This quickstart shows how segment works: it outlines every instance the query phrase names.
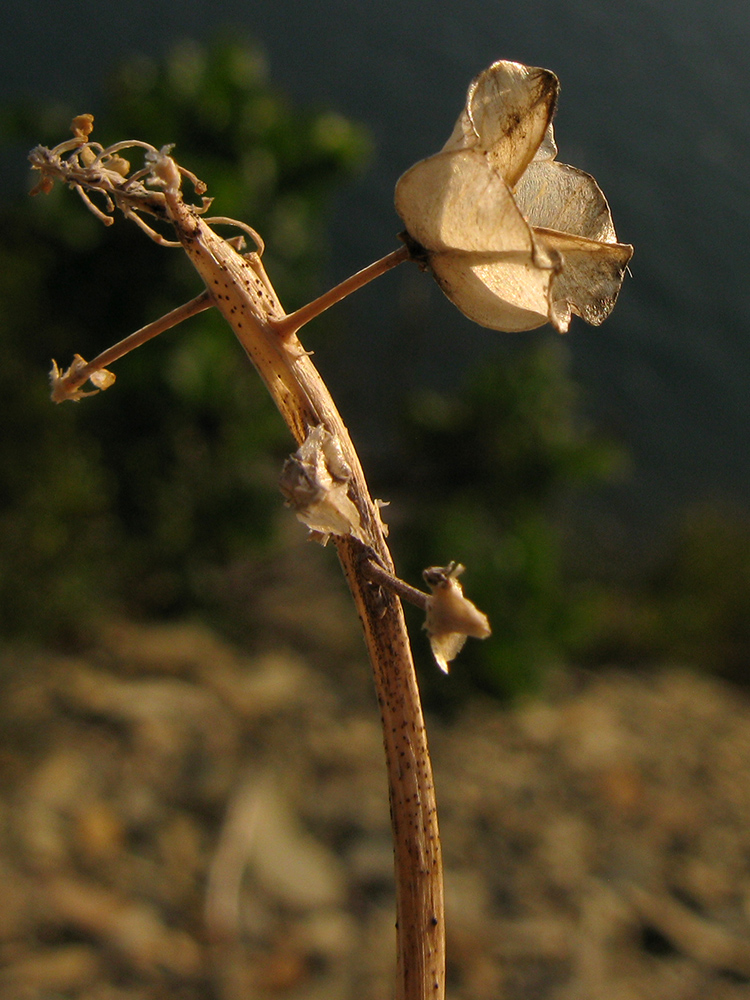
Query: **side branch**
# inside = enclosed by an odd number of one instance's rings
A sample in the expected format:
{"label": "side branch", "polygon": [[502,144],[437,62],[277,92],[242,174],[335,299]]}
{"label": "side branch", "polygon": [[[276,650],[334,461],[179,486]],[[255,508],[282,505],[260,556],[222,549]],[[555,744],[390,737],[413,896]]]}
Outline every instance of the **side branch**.
{"label": "side branch", "polygon": [[56,363],[53,369],[53,385],[52,398],[54,402],[80,398],[80,387],[93,376],[137,347],[190,317],[212,307],[214,303],[207,291],[203,291],[199,296],[166,314],[159,319],[140,329],[99,354],[96,358],[87,363],[73,364],[64,375],[54,378],[57,368]]}
{"label": "side branch", "polygon": [[404,246],[394,251],[351,276],[322,295],[293,313],[272,323],[281,337],[288,337],[296,333],[311,320],[352,293],[396,266],[410,259],[409,250]]}
{"label": "side branch", "polygon": [[195,315],[212,307],[214,304],[208,292],[204,291],[198,296],[130,335],[100,354],[82,370],[80,374],[87,372],[86,378],[96,370],[103,368],[117,360],[149,340]]}
{"label": "side branch", "polygon": [[362,568],[364,575],[373,582],[389,589],[402,599],[412,604],[425,612],[428,608],[430,595],[412,586],[399,578],[388,572],[371,559],[363,561]]}

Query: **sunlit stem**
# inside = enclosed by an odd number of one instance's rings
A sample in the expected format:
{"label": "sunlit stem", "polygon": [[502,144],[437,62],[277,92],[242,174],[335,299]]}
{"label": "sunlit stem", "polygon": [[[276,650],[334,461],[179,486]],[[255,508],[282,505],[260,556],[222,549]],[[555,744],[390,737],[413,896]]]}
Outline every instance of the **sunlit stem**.
{"label": "sunlit stem", "polygon": [[271,325],[283,338],[290,337],[311,320],[358,289],[410,258],[409,250],[404,246],[382,258],[353,275],[321,296],[280,320],[274,320]]}
{"label": "sunlit stem", "polygon": [[369,559],[363,562],[363,570],[365,575],[374,583],[387,588],[404,600],[426,612],[429,598],[428,594],[412,586],[389,572],[373,560]]}
{"label": "sunlit stem", "polygon": [[206,290],[195,298],[161,317],[157,320],[138,330],[101,353],[90,362],[75,372],[75,377],[66,382],[66,390],[75,390],[94,374],[144,343],[189,318],[213,306],[214,302]]}

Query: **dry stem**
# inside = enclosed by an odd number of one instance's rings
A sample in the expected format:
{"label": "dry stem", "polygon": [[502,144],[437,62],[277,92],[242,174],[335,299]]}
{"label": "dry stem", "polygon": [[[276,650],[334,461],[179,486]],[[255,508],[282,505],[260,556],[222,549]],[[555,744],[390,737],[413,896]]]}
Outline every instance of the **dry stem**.
{"label": "dry stem", "polygon": [[58,384],[57,393],[53,398],[57,403],[67,398],[75,398],[75,393],[92,376],[139,346],[190,317],[210,308],[214,305],[212,298],[205,291],[198,296],[135,332],[99,354],[92,361],[80,366],[72,366]]}
{"label": "dry stem", "polygon": [[[372,583],[372,566],[378,563],[392,579],[393,567],[378,510],[369,493],[359,459],[346,428],[325,385],[295,333],[308,316],[304,310],[287,318],[256,252],[242,256],[231,243],[216,235],[202,216],[207,205],[197,208],[185,204],[180,190],[181,176],[187,176],[201,194],[200,183],[166,154],[147,147],[150,167],[127,179],[106,164],[120,146],[99,151],[95,161],[86,157],[82,140],[50,150],[36,149],[31,161],[43,174],[37,190],[47,190],[54,179],[100,193],[108,209],[117,206],[159,243],[167,242],[141,220],[140,211],[170,223],[208,291],[181,309],[197,311],[212,303],[225,317],[265,383],[296,441],[301,445],[311,430],[322,425],[336,441],[351,472],[349,495],[360,515],[359,537],[334,535],[335,544],[361,620],[374,674],[383,727],[392,818],[397,889],[398,976],[396,1000],[444,1000],[445,942],[442,865],[432,773],[416,676],[400,600],[389,588]],[[342,285],[310,307],[314,315],[371,277],[408,258],[405,250],[398,250]],[[144,339],[156,332],[154,324],[132,336]],[[86,368],[103,365],[112,352],[106,352]]]}
{"label": "dry stem", "polygon": [[183,202],[177,191],[165,193],[175,229],[191,261],[263,379],[299,445],[311,429],[322,424],[337,441],[352,473],[349,494],[360,514],[364,544],[350,536],[335,536],[335,544],[361,619],[373,669],[382,720],[389,781],[397,886],[398,965],[398,1000],[443,1000],[445,951],[442,866],[433,779],[415,671],[400,600],[386,589],[372,586],[362,565],[372,550],[391,573],[393,561],[384,538],[379,512],[372,499],[354,446],[324,382],[293,332],[282,340],[274,326],[284,315],[257,255],[240,256]]}
{"label": "dry stem", "polygon": [[321,296],[280,320],[275,321],[274,325],[281,336],[286,337],[296,333],[311,320],[353,292],[409,258],[409,252],[405,246],[394,251],[353,275]]}
{"label": "dry stem", "polygon": [[373,560],[369,560],[363,563],[363,572],[373,582],[389,589],[402,599],[412,604],[423,611],[427,611],[430,595],[416,588],[390,573]]}

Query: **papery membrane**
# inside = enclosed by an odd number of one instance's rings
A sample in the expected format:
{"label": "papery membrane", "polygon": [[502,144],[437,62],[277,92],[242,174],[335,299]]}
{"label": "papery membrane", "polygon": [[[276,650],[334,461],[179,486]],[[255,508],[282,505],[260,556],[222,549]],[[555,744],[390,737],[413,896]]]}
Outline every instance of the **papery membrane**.
{"label": "papery membrane", "polygon": [[616,236],[609,206],[603,193],[592,176],[574,167],[553,160],[532,162],[515,189],[514,196],[518,208],[531,226],[543,228],[586,237],[591,240],[616,243]]}
{"label": "papery membrane", "polygon": [[408,169],[397,183],[394,202],[412,241],[414,258],[430,267],[442,290],[467,317],[485,327],[512,332],[532,329],[548,322],[563,333],[575,312],[591,324],[600,324],[613,308],[633,247],[618,243],[607,201],[594,179],[584,172],[553,160],[557,152],[552,125],[559,85],[551,71],[498,61],[477,77],[469,88],[466,105],[444,150]]}
{"label": "papery membrane", "polygon": [[525,66],[517,63],[498,61],[481,73],[470,85],[466,105],[444,149],[476,148],[487,153],[492,166],[500,171],[505,181],[511,186],[515,184],[535,155],[547,133],[555,108],[559,86],[557,77],[548,70]]}
{"label": "papery membrane", "polygon": [[433,251],[456,250],[480,252],[507,252],[531,254],[534,246],[531,228],[518,208],[511,193],[500,172],[491,167],[483,153],[472,149],[442,152],[418,163],[403,175],[397,184],[395,198],[396,209],[407,224],[410,235],[427,249]]}

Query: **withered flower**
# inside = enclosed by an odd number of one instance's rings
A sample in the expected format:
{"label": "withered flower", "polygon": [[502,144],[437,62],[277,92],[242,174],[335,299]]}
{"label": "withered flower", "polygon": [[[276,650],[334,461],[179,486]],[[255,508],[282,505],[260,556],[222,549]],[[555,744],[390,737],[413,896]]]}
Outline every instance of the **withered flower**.
{"label": "withered flower", "polygon": [[50,374],[51,396],[53,402],[59,403],[65,400],[77,401],[88,396],[93,395],[110,387],[116,380],[115,374],[107,369],[101,368],[87,376],[91,383],[95,388],[86,392],[78,387],[70,389],[67,384],[87,367],[87,362],[77,353],[72,363],[67,370],[61,370],[54,359],[52,363]]}
{"label": "withered flower", "polygon": [[279,484],[287,505],[294,510],[298,519],[310,529],[311,537],[325,545],[331,535],[360,537],[361,524],[358,510],[348,495],[352,473],[345,460],[338,441],[320,424],[311,429],[299,449],[287,459],[282,470]]}
{"label": "withered flower", "polygon": [[423,576],[432,593],[427,599],[425,629],[428,634],[433,654],[438,665],[446,674],[449,670],[448,663],[457,656],[469,636],[482,639],[487,638],[491,633],[487,616],[476,607],[464,594],[458,578],[466,569],[463,565],[452,562],[447,567],[432,567],[424,570]]}
{"label": "withered flower", "polygon": [[559,88],[558,78],[550,71],[500,60],[481,73],[470,85],[465,107],[444,150],[414,165],[397,181],[395,205],[407,228],[406,240],[414,258],[428,265],[446,295],[468,317],[482,326],[505,331],[529,330],[550,322],[560,333],[568,329],[572,313],[597,326],[613,309],[633,247],[618,243],[607,201],[592,176],[554,160],[557,153],[552,124]]}

